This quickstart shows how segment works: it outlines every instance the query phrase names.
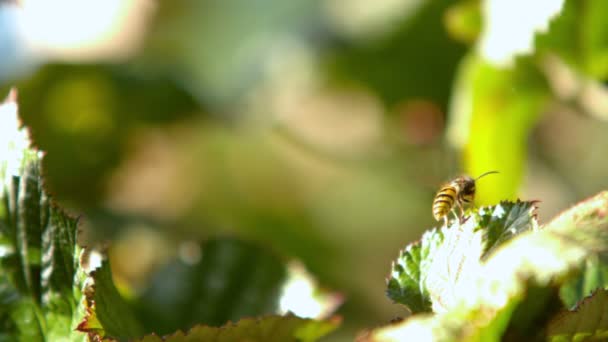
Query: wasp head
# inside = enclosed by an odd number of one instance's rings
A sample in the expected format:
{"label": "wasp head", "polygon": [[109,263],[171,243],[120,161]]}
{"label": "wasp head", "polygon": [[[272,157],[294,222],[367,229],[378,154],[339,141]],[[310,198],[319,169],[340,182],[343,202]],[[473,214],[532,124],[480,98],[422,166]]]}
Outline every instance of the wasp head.
{"label": "wasp head", "polygon": [[460,200],[465,203],[469,203],[473,202],[475,193],[475,180],[468,176],[461,176],[457,181],[460,189],[459,196]]}

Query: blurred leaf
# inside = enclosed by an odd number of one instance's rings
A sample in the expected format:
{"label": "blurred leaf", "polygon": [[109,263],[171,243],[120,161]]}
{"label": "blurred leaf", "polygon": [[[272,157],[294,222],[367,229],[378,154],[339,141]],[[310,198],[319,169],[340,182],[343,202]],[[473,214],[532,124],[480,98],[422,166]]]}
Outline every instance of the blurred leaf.
{"label": "blurred leaf", "polygon": [[16,340],[33,341],[45,341],[45,334],[40,326],[39,316],[37,316],[36,304],[32,298],[24,297],[25,298],[20,298],[12,305],[6,308],[10,311],[10,317],[7,317],[7,320],[2,323],[3,326],[9,326],[12,331],[9,330],[5,331],[9,336],[7,335],[8,341]]}
{"label": "blurred leaf", "polygon": [[425,282],[426,278],[426,271],[429,267],[431,261],[435,251],[442,243],[444,238],[442,230],[433,229],[424,233],[420,241],[409,245],[405,249],[401,251],[397,261],[393,262],[391,275],[387,283],[387,296],[393,301],[404,305],[408,307],[412,313],[427,312],[431,312],[431,302]]}
{"label": "blurred leaf", "polygon": [[[370,334],[369,340],[381,341],[390,336],[399,336],[404,339],[410,336],[424,336],[429,339],[451,341],[499,341],[503,337],[509,335],[514,313],[521,304],[526,302],[525,297],[541,295],[547,299],[536,303],[536,310],[541,316],[551,312],[544,305],[554,305],[549,293],[552,287],[564,281],[567,275],[583,267],[582,261],[588,258],[596,258],[603,261],[608,254],[608,234],[606,228],[608,224],[608,192],[603,192],[578,204],[553,220],[538,231],[529,231],[518,235],[488,257],[475,274],[471,275],[467,287],[461,286],[462,291],[456,291],[454,303],[448,311],[431,316],[425,315],[414,316],[400,324],[377,330]],[[603,313],[595,316],[592,321],[599,322]],[[543,332],[543,326],[535,326],[535,332]],[[532,283],[537,292],[530,292]],[[531,321],[542,317],[529,317]]]}
{"label": "blurred leaf", "polygon": [[608,339],[608,302],[608,292],[603,289],[599,289],[582,301],[572,310],[563,312],[552,320],[548,327],[548,331],[549,341],[555,342],[564,341],[584,341],[591,340],[598,341]]}
{"label": "blurred leaf", "polygon": [[[7,276],[3,269],[0,269],[0,341],[7,341],[19,339],[19,332],[29,331],[34,336],[27,336],[31,339],[35,340],[41,340],[40,331],[35,327],[28,326],[22,327],[24,321],[21,315],[20,316],[18,307],[25,302],[18,291],[13,285],[11,281]],[[26,313],[33,316],[33,312],[30,310]]]}
{"label": "blurred leaf", "polygon": [[482,27],[481,2],[480,0],[463,0],[465,1],[460,1],[448,8],[444,17],[445,26],[449,34],[455,39],[469,44],[475,42],[480,34]]}
{"label": "blurred leaf", "polygon": [[96,200],[103,191],[108,172],[117,166],[125,152],[127,139],[140,125],[166,122],[193,114],[198,106],[193,99],[168,79],[152,74],[150,70],[144,76],[143,71],[127,66],[97,65],[46,65],[29,78],[19,83],[20,97],[19,101],[21,118],[30,129],[34,143],[48,153],[43,161],[47,187],[59,198],[72,200],[81,207]]}
{"label": "blurred leaf", "polygon": [[12,87],[8,85],[4,85],[0,84],[0,99],[5,99],[11,88]]}
{"label": "blurred leaf", "polygon": [[328,68],[340,79],[351,80],[370,88],[387,104],[392,105],[405,99],[422,98],[430,100],[445,108],[450,94],[450,86],[456,70],[458,61],[464,52],[464,47],[450,39],[444,29],[443,20],[444,11],[454,2],[446,0],[427,1],[419,8],[417,13],[406,18],[394,33],[373,41],[359,43],[355,42],[347,42],[327,51]]}
{"label": "blurred leaf", "polygon": [[226,106],[240,97],[258,81],[263,74],[268,59],[280,49],[281,43],[296,39],[306,33],[314,33],[322,31],[318,21],[317,1],[295,0],[290,1],[270,0],[253,1],[241,0],[207,1],[179,0],[159,3],[158,14],[154,21],[141,59],[147,64],[159,69],[166,69],[172,73],[200,100],[213,105]]}
{"label": "blurred leaf", "polygon": [[[308,189],[303,189],[316,180],[313,174],[310,179],[301,173],[306,170],[292,164],[290,158],[295,157],[284,152],[285,146],[273,138],[272,134],[232,129],[214,125],[204,130],[200,144],[190,152],[200,158],[197,171],[204,175],[198,179],[203,183],[204,191],[200,191],[191,210],[189,219],[205,223],[207,231],[194,227],[193,232],[205,238],[209,236],[209,229],[221,233],[237,233],[245,239],[262,242],[273,248],[278,254],[299,259],[305,263],[307,268],[326,284],[333,285],[336,278],[335,269],[342,266],[327,263],[328,259],[338,257],[334,246],[330,245],[319,221],[310,211],[311,204],[306,196]],[[335,167],[333,163],[328,163],[328,167]]]}
{"label": "blurred leaf", "polygon": [[544,53],[556,53],[568,63],[586,75],[601,80],[608,79],[608,26],[605,22],[605,13],[608,13],[608,2],[601,0],[566,0],[562,10],[558,17],[552,21],[548,32],[538,36],[536,41],[537,49]]}
{"label": "blurred leaf", "polygon": [[545,329],[538,327],[546,327],[549,323],[551,319],[563,309],[563,303],[559,297],[559,288],[551,285],[538,285],[533,280],[524,284],[526,290],[520,299],[515,302],[517,304],[512,313],[502,336],[500,340],[513,341],[545,341],[547,337]]}
{"label": "blurred leaf", "polygon": [[598,260],[597,258],[589,258],[584,261],[584,264],[579,273],[578,273],[563,285],[560,291],[560,295],[565,304],[568,308],[572,308],[580,301],[591,294],[594,291],[599,288],[608,288],[608,266],[605,261]]}
{"label": "blurred leaf", "polygon": [[103,262],[101,266],[90,274],[93,284],[84,291],[86,298],[86,315],[77,327],[79,331],[107,338],[112,338],[122,340],[137,338],[143,335],[143,331],[131,308],[118,292],[113,282],[110,266],[108,262]]}
{"label": "blurred leaf", "polygon": [[527,157],[527,142],[530,132],[537,122],[544,107],[549,99],[549,91],[542,76],[536,68],[527,61],[519,60],[515,68],[500,69],[490,65],[474,55],[470,55],[461,64],[453,101],[450,112],[449,135],[452,144],[464,148],[464,167],[473,177],[491,170],[500,170],[500,175],[482,180],[477,189],[476,197],[479,203],[494,203],[504,199],[514,199],[522,180],[525,161]]}
{"label": "blurred leaf", "polygon": [[194,264],[188,264],[180,260],[170,263],[153,278],[149,287],[140,299],[140,314],[144,319],[147,331],[165,334],[179,329],[186,330],[195,325],[201,323],[217,327],[228,321],[236,321],[242,318],[275,313],[281,291],[286,275],[286,268],[282,261],[272,254],[253,244],[230,238],[209,240],[202,245],[202,259]]}
{"label": "blurred leaf", "polygon": [[163,342],[212,341],[221,342],[237,341],[260,342],[284,342],[293,341],[310,342],[315,341],[337,328],[340,322],[339,318],[335,317],[331,319],[322,321],[301,318],[291,315],[285,316],[269,316],[255,319],[249,318],[242,319],[235,323],[229,323],[221,327],[196,326],[184,334],[180,331],[162,338],[155,335],[149,335],[137,341],[142,342]]}
{"label": "blurred leaf", "polygon": [[[517,55],[529,56],[533,55],[556,54],[584,74],[595,79],[604,80],[608,78],[608,27],[605,23],[604,15],[608,10],[608,3],[602,0],[552,0],[541,6],[531,9],[523,4],[512,4],[500,1],[490,0],[487,5],[485,20],[487,24],[482,42],[482,54],[491,60],[503,64],[507,61],[513,60]],[[522,23],[520,29],[514,32],[511,24],[519,19],[519,13],[524,10],[529,10],[529,19]],[[511,36],[512,41],[504,42],[505,33],[515,32]]]}
{"label": "blurred leaf", "polygon": [[464,224],[455,221],[448,227],[436,228],[426,232],[420,241],[409,245],[401,252],[397,261],[393,263],[391,275],[388,281],[387,295],[394,301],[406,305],[413,313],[443,310],[452,303],[456,292],[463,290],[459,286],[470,273],[474,273],[481,264],[482,260],[490,256],[495,249],[518,234],[530,230],[536,230],[537,224],[534,212],[534,202],[518,202],[502,202],[495,206],[483,207],[469,214]]}

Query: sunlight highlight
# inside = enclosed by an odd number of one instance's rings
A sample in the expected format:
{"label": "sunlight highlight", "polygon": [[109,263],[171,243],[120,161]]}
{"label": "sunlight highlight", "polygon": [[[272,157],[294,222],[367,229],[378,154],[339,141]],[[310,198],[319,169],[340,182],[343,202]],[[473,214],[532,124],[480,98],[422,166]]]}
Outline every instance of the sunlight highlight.
{"label": "sunlight highlight", "polygon": [[482,56],[491,62],[503,66],[508,66],[512,64],[515,55],[525,54],[534,51],[534,39],[536,34],[547,30],[551,19],[558,15],[564,4],[564,0],[538,0],[534,1],[520,0],[489,0],[483,2],[483,17],[488,19],[481,37],[480,46]]}
{"label": "sunlight highlight", "polygon": [[435,341],[436,339],[431,329],[429,329],[429,325],[433,324],[432,316],[428,315],[417,315],[417,316],[409,319],[399,324],[387,326],[376,331],[373,335],[373,341],[394,342],[406,341],[429,342]]}
{"label": "sunlight highlight", "polygon": [[319,290],[313,277],[309,274],[301,263],[295,262],[291,262],[288,266],[288,279],[283,288],[279,304],[279,312],[282,314],[293,313],[298,316],[304,318],[322,319],[327,317],[342,303],[343,299],[341,295],[334,293],[325,293]]}
{"label": "sunlight highlight", "polygon": [[101,267],[105,259],[105,257],[103,253],[96,249],[87,248],[83,248],[80,253],[79,260],[81,266],[85,273],[89,274],[94,271]]}
{"label": "sunlight highlight", "polygon": [[9,93],[5,100],[0,105],[0,174],[3,178],[1,187],[4,187],[4,184],[9,184],[8,178],[18,174],[23,162],[24,155],[24,151],[28,148],[30,143],[27,131],[21,128],[21,123],[18,114],[17,91],[14,87]]}
{"label": "sunlight highlight", "polygon": [[150,8],[150,1],[140,0],[131,1],[127,0],[57,0],[52,2],[41,0],[25,0],[23,4],[23,27],[25,34],[34,50],[60,57],[69,58],[81,58],[107,56],[120,56],[131,53],[142,33],[145,20]]}

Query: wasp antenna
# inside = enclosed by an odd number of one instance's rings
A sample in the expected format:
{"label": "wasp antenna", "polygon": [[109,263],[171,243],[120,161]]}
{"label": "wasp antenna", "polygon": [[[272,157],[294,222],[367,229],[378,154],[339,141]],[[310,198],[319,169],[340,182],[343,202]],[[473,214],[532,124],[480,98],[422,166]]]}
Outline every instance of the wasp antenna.
{"label": "wasp antenna", "polygon": [[495,171],[489,171],[484,173],[476,178],[475,180],[478,180],[483,177],[490,174],[496,174],[500,172],[493,170]]}

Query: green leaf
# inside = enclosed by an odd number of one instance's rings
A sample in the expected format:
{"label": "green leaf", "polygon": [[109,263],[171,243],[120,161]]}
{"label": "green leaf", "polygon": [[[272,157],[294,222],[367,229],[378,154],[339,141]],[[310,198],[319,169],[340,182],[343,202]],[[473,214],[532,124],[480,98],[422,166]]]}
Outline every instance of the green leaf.
{"label": "green leaf", "polygon": [[318,4],[313,1],[300,0],[284,1],[270,0],[254,1],[237,0],[204,2],[188,0],[178,0],[158,3],[157,15],[152,23],[142,55],[144,62],[160,69],[168,69],[184,84],[188,85],[192,93],[215,105],[227,105],[239,97],[260,79],[268,59],[282,42],[300,38],[318,19]]}
{"label": "green leaf", "polygon": [[[527,231],[510,240],[486,259],[477,272],[464,279],[468,282],[459,285],[459,291],[455,291],[452,303],[448,311],[431,316],[415,316],[399,325],[378,330],[372,335],[379,338],[388,334],[404,336],[414,332],[421,336],[450,341],[499,341],[503,335],[511,333],[514,312],[522,305],[526,303],[526,297],[531,295],[532,286],[544,297],[553,286],[560,285],[566,280],[568,275],[581,269],[584,265],[582,261],[592,257],[604,261],[608,255],[608,192],[603,192],[568,210],[537,231]],[[530,321],[543,318],[555,303],[549,296],[534,309],[542,316],[530,317]],[[542,324],[535,329],[541,329]]]}
{"label": "green leaf", "polygon": [[442,243],[444,239],[443,230],[434,229],[424,233],[420,241],[409,245],[401,251],[397,260],[393,263],[390,276],[387,282],[387,296],[395,302],[402,304],[408,307],[412,313],[427,312],[431,312],[431,302],[425,282],[426,271],[429,267],[433,257],[436,251]]}
{"label": "green leaf", "polygon": [[78,224],[77,220],[65,214],[58,208],[51,204],[48,197],[44,196],[42,200],[42,207],[50,211],[43,218],[45,225],[45,230],[42,237],[42,248],[43,252],[42,261],[42,268],[44,276],[41,278],[43,294],[43,302],[45,296],[50,292],[56,292],[63,295],[71,293],[75,282],[74,275],[79,267],[77,255],[80,249],[77,244],[76,234]]}
{"label": "green leaf", "polygon": [[53,64],[44,66],[28,78],[18,83],[20,115],[30,132],[35,145],[46,153],[43,163],[46,187],[61,200],[69,199],[82,208],[98,199],[103,192],[108,173],[119,164],[125,151],[128,138],[143,124],[165,123],[180,118],[190,117],[198,108],[198,103],[169,78],[149,70],[143,71],[128,65],[83,64],[79,65]]}
{"label": "green leaf", "polygon": [[464,223],[453,222],[449,228],[433,229],[425,233],[420,241],[406,247],[393,265],[387,288],[387,295],[394,301],[405,305],[414,313],[446,310],[455,297],[455,292],[461,291],[460,284],[467,284],[462,280],[477,272],[484,259],[491,255],[496,248],[522,232],[537,229],[534,202],[503,202],[495,206],[482,207],[466,216]]}
{"label": "green leaf", "polygon": [[533,280],[524,282],[525,291],[520,298],[513,300],[512,303],[514,310],[507,319],[507,324],[501,329],[502,333],[502,340],[513,341],[521,341],[525,340],[536,341],[543,341],[547,338],[545,329],[539,327],[546,327],[549,322],[559,311],[563,309],[563,303],[559,296],[559,288],[551,285],[543,284],[538,284]]}
{"label": "green leaf", "polygon": [[535,213],[536,207],[536,202],[529,201],[525,202],[518,200],[515,202],[502,201],[497,205],[489,207],[483,207],[475,212],[476,218],[480,226],[484,233],[483,241],[484,245],[483,256],[485,258],[490,255],[498,247],[518,234],[530,230],[538,230],[538,224]]}
{"label": "green leaf", "polygon": [[341,320],[337,317],[327,320],[320,321],[309,319],[305,319],[290,315],[286,316],[269,316],[261,318],[246,318],[234,323],[229,323],[221,327],[197,326],[190,330],[185,334],[180,331],[168,336],[162,338],[156,335],[150,335],[136,341],[141,342],[166,342],[211,341],[222,342],[237,341],[260,342],[286,342],[293,341],[310,342],[315,341],[337,328]]}
{"label": "green leaf", "polygon": [[426,286],[429,292],[434,312],[444,312],[459,304],[461,294],[470,291],[472,284],[484,265],[485,260],[492,255],[497,248],[517,235],[538,228],[534,212],[534,202],[508,202],[504,201],[497,205],[480,208],[465,218],[465,223],[455,222],[444,232],[445,241],[430,258],[432,262],[426,271]]}
{"label": "green leaf", "polygon": [[283,261],[255,244],[231,238],[217,238],[208,241],[201,245],[202,259],[194,264],[189,264],[179,260],[170,263],[151,280],[150,286],[139,300],[140,304],[139,314],[144,317],[146,331],[161,334],[169,333],[179,329],[186,330],[198,323],[219,326],[228,321],[236,321],[242,318],[274,313],[276,309],[286,275],[286,268]]}
{"label": "green leaf", "polygon": [[479,37],[482,27],[481,5],[481,1],[477,0],[463,0],[465,1],[460,1],[453,5],[446,11],[444,20],[447,31],[454,39],[467,43],[472,43]]}
{"label": "green leaf", "polygon": [[562,312],[549,323],[548,330],[549,340],[553,342],[565,341],[600,340],[604,340],[608,339],[608,291],[603,289],[599,289],[579,303],[572,311],[566,311]]}
{"label": "green leaf", "polygon": [[586,259],[580,271],[578,272],[561,287],[560,292],[560,296],[567,307],[572,308],[580,301],[591,294],[594,291],[599,288],[604,288],[608,287],[608,265],[605,260],[603,261],[594,256]]}
{"label": "green leaf", "polygon": [[19,186],[17,198],[16,242],[17,249],[20,259],[25,284],[29,293],[35,300],[39,300],[41,295],[40,285],[41,259],[41,241],[42,235],[41,216],[49,214],[41,211],[41,206],[42,194],[39,163],[28,163],[25,168],[23,173],[19,178]]}
{"label": "green leaf", "polygon": [[[347,42],[325,52],[328,67],[334,76],[348,83],[363,84],[375,92],[387,104],[391,106],[405,100],[420,99],[429,100],[443,108],[447,105],[450,94],[450,87],[460,60],[465,50],[463,46],[450,38],[444,27],[443,21],[446,9],[455,2],[448,0],[420,1],[415,13],[405,15],[399,22],[393,33],[376,40],[371,39],[363,42]],[[435,58],[429,51],[441,51],[441,58]],[[404,77],[395,77],[396,70]]]}
{"label": "green leaf", "polygon": [[608,2],[601,0],[566,0],[559,16],[551,22],[548,32],[538,36],[536,40],[537,49],[542,53],[554,53],[584,74],[595,79],[604,80],[608,78],[608,27],[605,23],[604,14],[608,12]]}
{"label": "green leaf", "polygon": [[11,322],[10,324],[15,326],[16,330],[13,336],[14,340],[33,341],[45,341],[45,334],[44,329],[41,323],[40,317],[37,311],[37,304],[32,298],[24,297],[17,302],[14,306],[10,307],[11,312],[10,317]]}
{"label": "green leaf", "polygon": [[76,238],[78,227],[78,220],[68,215],[60,208],[53,204],[48,196],[43,193],[41,200],[42,215],[41,219],[44,229],[42,236],[41,282],[41,301],[47,329],[45,335],[46,340],[55,340],[68,337],[72,340],[78,340],[83,339],[83,335],[75,331],[75,326],[79,319],[78,304],[82,297],[80,290],[82,278],[78,277],[80,264],[78,257],[80,250]]}
{"label": "green leaf", "polygon": [[[16,340],[18,337],[18,321],[12,319],[17,306],[22,299],[20,294],[8,278],[6,273],[0,270],[0,341]],[[38,329],[31,329],[32,331],[37,333]]]}
{"label": "green leaf", "polygon": [[481,204],[495,203],[503,199],[514,199],[522,180],[527,152],[528,136],[537,123],[541,113],[550,98],[550,92],[544,79],[535,65],[528,60],[518,60],[512,68],[501,69],[492,65],[475,55],[470,55],[463,60],[459,69],[449,114],[448,138],[453,145],[463,149],[463,162],[468,174],[475,176],[491,170],[498,170],[500,175],[484,178],[477,187],[476,200]]}
{"label": "green leaf", "polygon": [[[35,341],[68,339],[74,341],[84,340],[85,336],[74,331],[75,318],[78,314],[76,308],[80,299],[79,286],[76,275],[78,248],[76,242],[77,220],[67,214],[60,208],[54,205],[44,190],[40,169],[40,153],[29,146],[29,140],[24,130],[18,127],[16,102],[12,113],[3,113],[3,122],[15,127],[6,126],[5,134],[7,146],[0,146],[0,153],[10,159],[0,161],[0,190],[0,285],[0,327],[4,337],[10,340],[20,340]],[[9,105],[16,100],[13,93],[4,105]]]}
{"label": "green leaf", "polygon": [[109,263],[105,260],[100,267],[90,273],[90,278],[93,282],[86,285],[84,291],[86,299],[87,314],[78,326],[78,330],[87,333],[97,335],[102,337],[123,340],[136,338],[143,335],[143,330],[134,313],[129,305],[121,296],[118,292],[113,282],[111,270]]}

